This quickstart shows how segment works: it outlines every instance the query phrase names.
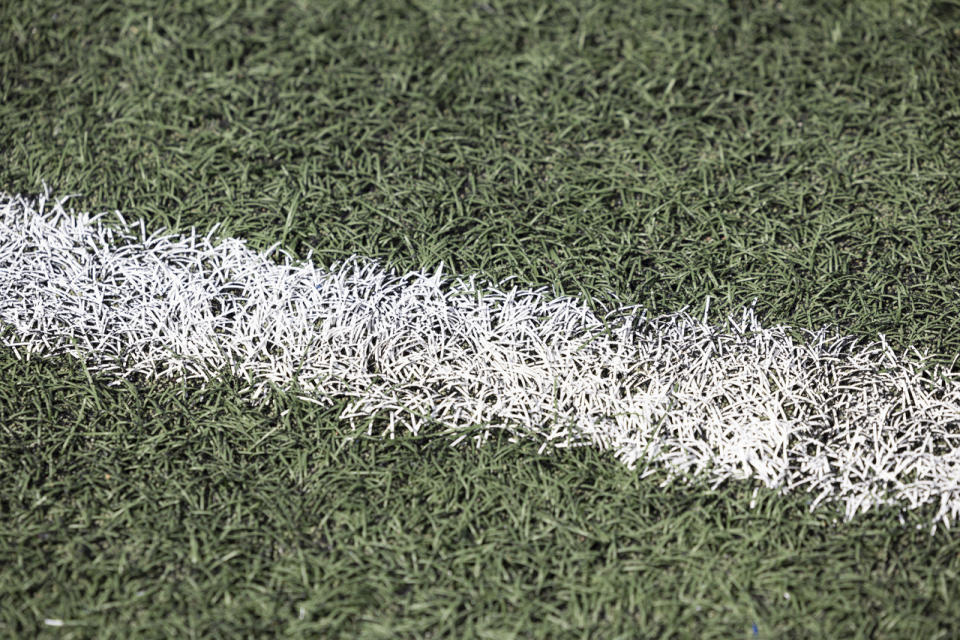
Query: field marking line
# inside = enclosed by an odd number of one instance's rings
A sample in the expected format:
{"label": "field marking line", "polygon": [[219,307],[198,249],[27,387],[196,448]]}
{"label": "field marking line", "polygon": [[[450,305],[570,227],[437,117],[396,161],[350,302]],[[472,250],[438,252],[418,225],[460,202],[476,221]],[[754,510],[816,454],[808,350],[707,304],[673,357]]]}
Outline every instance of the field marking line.
{"label": "field marking line", "polygon": [[785,326],[762,327],[750,305],[723,326],[711,326],[683,311],[652,318],[639,308],[614,309],[600,318],[579,299],[444,273],[442,268],[400,274],[357,255],[328,267],[296,260],[277,247],[257,253],[239,239],[189,232],[148,231],[142,220],[129,224],[119,212],[94,215],[65,209],[67,198],[0,194],[0,324],[5,326],[0,342],[20,356],[70,354],[109,379],[208,380],[227,371],[247,382],[251,401],[261,401],[270,387],[293,388],[316,403],[349,398],[341,419],[386,437],[430,427],[481,444],[495,429],[540,440],[544,447],[594,446],[610,451],[629,467],[652,462],[678,474],[707,473],[716,486],[729,479],[752,480],[782,492],[803,490],[811,494],[811,509],[824,502],[842,502],[847,519],[883,503],[907,509],[938,503],[932,525],[950,525],[960,512],[960,382],[938,368],[925,367],[923,353],[894,354],[882,336],[868,344],[820,328],[795,342]]}

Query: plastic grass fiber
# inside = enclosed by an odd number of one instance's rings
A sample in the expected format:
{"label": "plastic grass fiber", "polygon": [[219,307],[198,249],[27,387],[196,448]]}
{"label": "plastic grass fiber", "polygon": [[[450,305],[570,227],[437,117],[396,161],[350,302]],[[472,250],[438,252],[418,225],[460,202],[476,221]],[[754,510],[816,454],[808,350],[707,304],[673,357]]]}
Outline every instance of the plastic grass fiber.
{"label": "plastic grass fiber", "polygon": [[451,431],[454,445],[470,438],[480,444],[493,428],[542,441],[542,447],[592,445],[610,451],[625,464],[650,472],[658,464],[679,475],[704,474],[717,481],[754,479],[773,489],[810,492],[812,506],[840,500],[848,518],[882,503],[909,509],[932,502],[940,504],[932,525],[948,524],[960,514],[960,383],[940,368],[927,367],[920,352],[896,356],[882,338],[867,345],[823,328],[796,342],[784,326],[764,328],[749,307],[722,327],[708,325],[683,311],[651,319],[637,308],[610,309],[600,316],[577,299],[442,274],[442,270],[398,274],[359,256],[327,268],[296,260],[278,249],[257,254],[238,239],[215,240],[213,234],[149,232],[143,223],[129,225],[119,213],[93,216],[64,209],[65,199],[0,194],[0,320],[6,327],[1,340],[19,356],[71,354],[109,379],[139,377],[203,381],[228,371],[247,382],[254,402],[273,384],[320,402],[351,398],[341,417],[355,428],[382,429],[384,437],[428,427]]}

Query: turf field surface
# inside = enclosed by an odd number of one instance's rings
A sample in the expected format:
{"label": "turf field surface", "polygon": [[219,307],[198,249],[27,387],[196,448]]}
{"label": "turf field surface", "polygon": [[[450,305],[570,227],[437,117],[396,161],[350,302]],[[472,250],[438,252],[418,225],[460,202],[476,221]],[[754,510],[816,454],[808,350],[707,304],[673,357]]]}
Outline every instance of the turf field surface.
{"label": "turf field surface", "polygon": [[[444,265],[452,272],[549,288],[591,303],[641,304],[655,315],[690,307],[716,324],[755,298],[762,323],[814,330],[829,323],[868,341],[883,333],[896,354],[916,346],[949,368],[960,348],[957,314],[958,9],[954,3],[791,3],[604,5],[296,3],[150,5],[40,2],[0,9],[0,188],[7,193],[82,193],[84,211],[120,210],[156,229],[219,228],[261,250],[279,241],[290,254],[328,264],[359,253],[404,272]],[[251,409],[247,386],[228,376],[201,388],[137,381],[115,387],[74,358],[19,360],[7,349],[0,386],[3,629],[13,635],[74,637],[291,635],[385,637],[751,637],[848,637],[948,637],[957,614],[957,546],[951,531],[927,526],[937,510],[877,510],[844,523],[842,511],[809,510],[805,494],[782,496],[739,482],[716,487],[644,477],[591,447],[542,452],[533,440],[457,448],[425,431],[416,437],[346,439],[339,406],[321,407],[276,390]]]}

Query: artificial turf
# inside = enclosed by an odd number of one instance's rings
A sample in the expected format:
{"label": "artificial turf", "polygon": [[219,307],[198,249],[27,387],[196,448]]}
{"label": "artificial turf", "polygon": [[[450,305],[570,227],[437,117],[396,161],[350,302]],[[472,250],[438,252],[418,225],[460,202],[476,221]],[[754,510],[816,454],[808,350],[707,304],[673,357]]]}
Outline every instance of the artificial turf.
{"label": "artificial turf", "polygon": [[[405,270],[444,264],[453,271],[554,287],[558,293],[646,306],[654,313],[709,306],[716,323],[754,299],[764,322],[811,328],[830,323],[867,340],[882,332],[897,352],[917,346],[957,373],[960,335],[960,6],[954,2],[410,3],[283,2],[75,3],[39,2],[0,5],[0,190],[83,194],[75,206],[145,218],[151,229],[222,226],[220,232],[326,263],[358,252]],[[225,378],[202,388],[136,381],[113,387],[70,359],[21,361],[4,349],[0,359],[0,635],[74,637],[298,635],[324,637],[751,637],[819,637],[949,637],[960,611],[960,545],[951,529],[929,533],[929,511],[877,510],[847,523],[827,506],[808,513],[806,495],[781,496],[735,482],[718,488],[646,477],[589,448],[539,452],[536,442],[492,442],[477,450],[434,436],[348,439],[336,412],[277,391],[260,407],[247,403],[241,383]]]}

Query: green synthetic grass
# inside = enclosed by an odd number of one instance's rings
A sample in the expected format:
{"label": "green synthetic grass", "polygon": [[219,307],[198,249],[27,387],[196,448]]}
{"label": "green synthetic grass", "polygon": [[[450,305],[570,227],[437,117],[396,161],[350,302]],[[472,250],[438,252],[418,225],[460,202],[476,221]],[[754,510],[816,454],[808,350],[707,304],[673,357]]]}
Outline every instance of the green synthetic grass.
{"label": "green synthetic grass", "polygon": [[[960,9],[956,2],[754,3],[401,3],[76,3],[47,1],[0,6],[0,190],[35,195],[46,180],[53,194],[82,193],[82,210],[120,209],[154,228],[223,225],[222,232],[327,262],[361,252],[406,270],[445,263],[451,270],[555,287],[558,292],[644,305],[656,313],[711,302],[710,319],[719,321],[756,297],[763,322],[814,328],[829,322],[866,339],[883,332],[898,353],[913,344],[948,366],[960,351]],[[239,383],[225,379],[205,389],[134,384],[112,389],[70,359],[20,362],[6,349],[0,358],[0,635],[71,637],[309,635],[320,637],[750,637],[755,623],[760,637],[949,637],[960,612],[960,545],[952,530],[928,534],[925,512],[878,511],[844,524],[829,507],[808,514],[805,495],[777,496],[737,483],[712,491],[695,483],[663,486],[588,448],[539,454],[537,443],[496,442],[478,450],[430,437],[347,441],[335,407],[323,409],[278,393],[256,410],[245,403]]]}

